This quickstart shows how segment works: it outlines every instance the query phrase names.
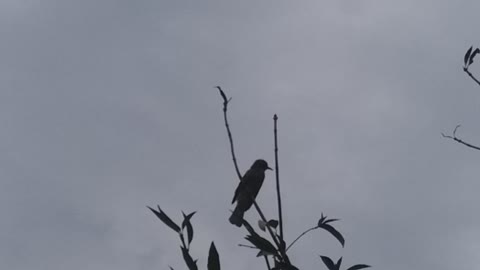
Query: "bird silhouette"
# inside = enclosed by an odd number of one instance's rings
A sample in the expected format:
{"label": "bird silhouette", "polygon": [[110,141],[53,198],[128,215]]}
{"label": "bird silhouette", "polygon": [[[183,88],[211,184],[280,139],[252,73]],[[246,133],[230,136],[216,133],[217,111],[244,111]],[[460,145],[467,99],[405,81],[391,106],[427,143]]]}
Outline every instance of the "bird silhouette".
{"label": "bird silhouette", "polygon": [[236,189],[233,197],[232,204],[238,202],[232,214],[229,219],[230,222],[238,227],[242,226],[244,213],[251,207],[253,203],[253,199],[257,196],[262,185],[265,177],[265,170],[272,170],[268,165],[266,161],[262,159],[257,159],[243,177]]}

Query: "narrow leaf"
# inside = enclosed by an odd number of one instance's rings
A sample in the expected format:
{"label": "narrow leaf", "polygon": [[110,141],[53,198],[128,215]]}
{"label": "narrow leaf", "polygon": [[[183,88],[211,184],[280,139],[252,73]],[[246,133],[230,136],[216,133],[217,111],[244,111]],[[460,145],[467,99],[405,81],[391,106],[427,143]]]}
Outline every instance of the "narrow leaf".
{"label": "narrow leaf", "polygon": [[272,219],[273,220],[269,220],[267,224],[269,224],[267,225],[273,228],[276,229],[279,224],[280,223],[276,220]]}
{"label": "narrow leaf", "polygon": [[330,223],[336,221],[340,220],[338,219],[326,219],[328,220],[324,220],[323,223],[324,224]]}
{"label": "narrow leaf", "polygon": [[335,264],[334,263],[329,257],[320,255],[321,258],[324,263],[329,270],[339,270],[335,268]]}
{"label": "narrow leaf", "polygon": [[184,219],[182,223],[182,229],[186,227],[187,231],[188,244],[190,245],[191,241],[192,243],[194,233],[192,224],[191,224],[190,220],[192,217],[196,212],[192,212],[191,214],[187,215],[186,215],[182,212]]}
{"label": "narrow leaf", "polygon": [[207,269],[210,270],[220,270],[220,266],[219,255],[214,244],[214,242],[212,242],[210,247],[208,259]]}
{"label": "narrow leaf", "polygon": [[182,229],[186,227],[187,226],[186,223],[190,221],[190,220],[196,212],[196,211],[193,212],[187,215],[186,216],[184,212],[183,214],[183,210],[182,212],[184,219],[182,223]]}
{"label": "narrow leaf", "polygon": [[289,265],[284,269],[289,270],[299,270],[296,266],[289,264],[291,265]]}
{"label": "narrow leaf", "polygon": [[261,250],[257,253],[256,257],[266,256],[273,255],[271,254],[266,252],[262,250]]}
{"label": "narrow leaf", "polygon": [[340,267],[342,262],[342,258],[341,256],[335,265],[336,269],[340,269]]}
{"label": "narrow leaf", "polygon": [[341,243],[342,247],[344,247],[345,242],[344,238],[341,234],[341,233],[336,230],[335,228],[328,224],[322,224],[318,226],[328,231],[330,233]]}
{"label": "narrow leaf", "polygon": [[257,248],[269,254],[276,254],[277,252],[276,248],[266,239],[257,235],[249,235],[244,238],[251,243]]}
{"label": "narrow leaf", "polygon": [[467,51],[465,55],[464,56],[464,63],[466,67],[467,65],[468,60],[469,62],[470,57],[473,47],[472,45]]}
{"label": "narrow leaf", "polygon": [[188,244],[190,245],[193,239],[194,231],[193,232],[193,227],[190,222],[188,222],[186,228],[187,228],[187,232]]}
{"label": "narrow leaf", "polygon": [[193,260],[189,253],[188,249],[181,247],[183,257],[186,264],[189,269],[190,270],[198,270],[198,268],[196,264],[196,261]]}
{"label": "narrow leaf", "polygon": [[258,223],[259,228],[263,231],[267,230],[266,229],[266,224],[263,220],[259,220]]}
{"label": "narrow leaf", "polygon": [[473,62],[473,60],[477,53],[478,54],[480,51],[479,47],[478,49],[477,47],[471,55],[469,59],[469,64],[467,65],[471,65]]}
{"label": "narrow leaf", "polygon": [[366,268],[371,267],[370,265],[361,264],[357,264],[357,265],[352,266],[346,270],[358,270]]}
{"label": "narrow leaf", "polygon": [[321,217],[318,222],[319,225],[324,222],[324,221],[326,218],[327,217],[323,215],[323,211],[321,214]]}
{"label": "narrow leaf", "polygon": [[176,224],[161,210],[159,206],[158,207],[158,211],[147,206],[162,222],[171,228],[175,231],[179,233],[180,231],[180,227]]}

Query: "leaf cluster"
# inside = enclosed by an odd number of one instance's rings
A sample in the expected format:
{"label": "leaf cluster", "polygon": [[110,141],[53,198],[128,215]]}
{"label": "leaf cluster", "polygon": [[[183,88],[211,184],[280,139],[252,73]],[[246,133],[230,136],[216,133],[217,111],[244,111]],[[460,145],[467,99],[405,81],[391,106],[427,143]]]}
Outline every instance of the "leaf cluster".
{"label": "leaf cluster", "polygon": [[475,56],[479,53],[480,53],[480,49],[478,48],[477,47],[474,51],[472,45],[467,51],[464,56],[464,69],[465,71],[468,70],[469,66],[472,64],[473,64]]}
{"label": "leaf cluster", "polygon": [[[158,210],[156,210],[148,206],[147,206],[163,223],[173,230],[178,233],[181,242],[181,246],[180,246],[183,258],[189,270],[198,270],[197,263],[198,259],[193,259],[190,253],[190,245],[193,239],[194,233],[193,227],[191,223],[191,219],[196,212],[195,211],[187,215],[182,211],[183,219],[181,227],[176,223],[157,205]],[[220,263],[219,256],[213,241],[210,246],[208,258],[207,269],[210,270],[220,270]],[[187,235],[187,241],[185,241],[185,230]],[[170,267],[171,270],[174,270],[174,268]]]}

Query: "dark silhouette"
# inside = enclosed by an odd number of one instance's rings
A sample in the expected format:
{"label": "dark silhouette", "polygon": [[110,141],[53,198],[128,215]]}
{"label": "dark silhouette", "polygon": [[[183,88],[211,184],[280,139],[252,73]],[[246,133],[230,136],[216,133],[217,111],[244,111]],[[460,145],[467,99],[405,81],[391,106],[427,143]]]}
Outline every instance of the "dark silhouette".
{"label": "dark silhouette", "polygon": [[[321,213],[321,217],[316,225],[300,234],[296,239],[287,246],[283,236],[281,196],[279,182],[278,148],[277,137],[277,114],[274,115],[275,168],[277,189],[277,196],[279,219],[267,219],[263,212],[255,200],[263,183],[266,170],[272,170],[265,160],[260,159],[255,161],[251,167],[242,177],[236,159],[232,134],[229,127],[227,116],[227,107],[232,98],[227,98],[221,87],[217,86],[223,101],[223,108],[224,120],[229,140],[232,159],[236,174],[240,182],[235,192],[232,203],[238,202],[229,220],[233,224],[239,227],[243,226],[247,230],[248,234],[245,238],[251,245],[238,244],[240,246],[258,250],[256,257],[264,257],[267,270],[299,270],[290,261],[287,251],[301,238],[311,231],[318,229],[324,229],[337,239],[344,248],[345,242],[343,235],[333,227],[332,223],[339,220],[334,218],[328,218]],[[182,256],[189,270],[198,270],[197,261],[190,253],[190,245],[194,236],[194,231],[191,220],[196,211],[189,214],[182,213],[183,219],[182,223],[177,223],[168,216],[158,205],[158,210],[148,207],[162,222],[176,232],[180,239]],[[207,265],[207,270],[220,270],[220,258],[213,241],[210,246]],[[256,231],[248,221],[243,219],[244,213],[253,205],[259,215],[258,226],[261,231]],[[328,270],[340,270],[342,257],[335,263],[330,257],[319,255]],[[364,264],[355,264],[346,270],[360,270],[371,266]],[[279,234],[276,227],[279,227]]]}
{"label": "dark silhouette", "polygon": [[233,197],[232,204],[237,202],[236,207],[229,219],[230,223],[240,227],[242,226],[244,213],[252,206],[254,200],[258,194],[264,180],[266,170],[272,170],[268,165],[268,163],[264,160],[260,159],[255,161],[249,170],[245,174],[236,189]]}
{"label": "dark silhouette", "polygon": [[[476,48],[474,51],[472,45],[467,51],[464,56],[464,63],[463,70],[476,84],[480,86],[480,81],[469,71],[469,67],[473,64],[475,56],[480,53],[480,48]],[[467,142],[461,139],[456,135],[457,131],[461,125],[457,125],[454,130],[453,129],[452,135],[445,135],[443,132],[442,135],[444,138],[448,138],[453,140],[468,147],[476,150],[480,150],[480,147]]]}

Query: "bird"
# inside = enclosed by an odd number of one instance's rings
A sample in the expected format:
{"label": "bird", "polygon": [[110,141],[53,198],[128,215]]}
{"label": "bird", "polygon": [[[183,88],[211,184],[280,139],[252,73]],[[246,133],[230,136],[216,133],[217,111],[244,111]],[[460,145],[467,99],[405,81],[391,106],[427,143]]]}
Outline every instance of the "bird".
{"label": "bird", "polygon": [[229,219],[230,223],[238,227],[242,226],[244,213],[251,207],[253,203],[253,199],[257,196],[262,185],[265,177],[265,170],[272,170],[268,165],[266,161],[262,159],[257,159],[253,164],[247,172],[245,173],[235,191],[233,199],[231,204],[237,202],[236,206],[234,210]]}

